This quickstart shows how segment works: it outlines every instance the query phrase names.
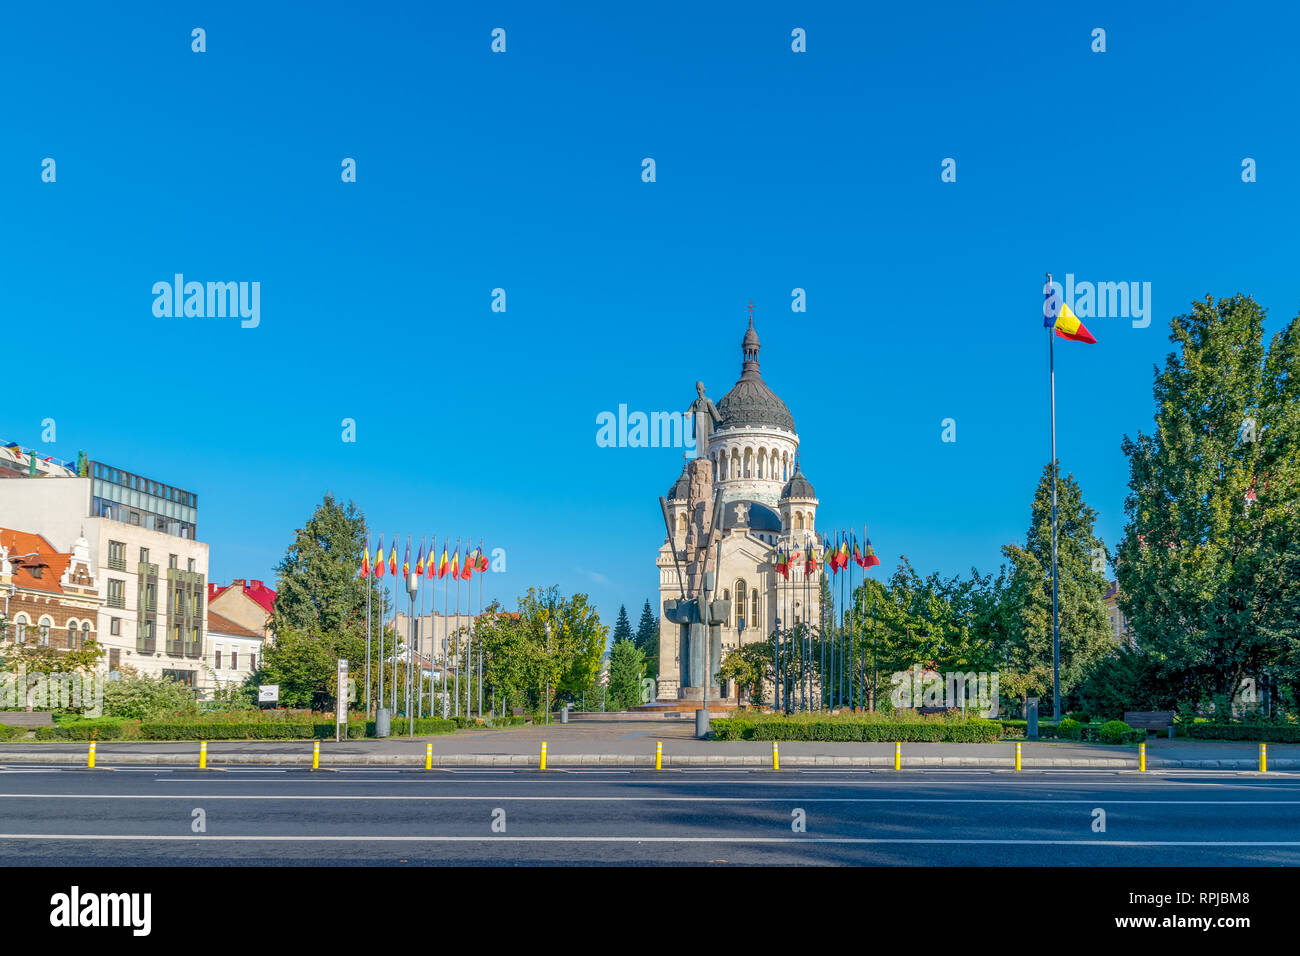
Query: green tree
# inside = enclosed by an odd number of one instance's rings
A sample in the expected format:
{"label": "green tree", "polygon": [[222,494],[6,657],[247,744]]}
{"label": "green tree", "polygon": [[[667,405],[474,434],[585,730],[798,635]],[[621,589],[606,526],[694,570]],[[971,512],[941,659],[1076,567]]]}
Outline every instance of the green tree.
{"label": "green tree", "polygon": [[643,656],[631,640],[623,640],[615,643],[610,652],[608,687],[608,698],[610,708],[618,710],[627,710],[641,703],[641,681],[643,673]]}
{"label": "green tree", "polygon": [[332,632],[344,629],[364,630],[367,585],[372,586],[372,616],[381,621],[384,611],[381,594],[372,577],[364,580],[358,576],[362,552],[366,547],[366,528],[364,518],[351,501],[345,509],[337,503],[332,494],[327,494],[303,527],[295,532],[294,539],[277,569],[277,594],[270,622],[271,630],[278,635],[281,630]]}
{"label": "green tree", "polygon": [[[1060,682],[1063,701],[1107,654],[1114,649],[1104,599],[1107,587],[1105,546],[1095,532],[1096,512],[1085,502],[1080,486],[1072,474],[1058,476],[1058,561],[1060,641]],[[999,636],[1007,642],[1002,645],[1004,662],[1010,671],[1028,676],[1052,669],[1051,465],[1047,465],[1037,487],[1025,546],[1010,543],[1001,549],[1011,565],[1003,582],[1001,610],[995,618]]]}
{"label": "green tree", "polygon": [[[350,672],[364,678],[353,662],[364,661],[364,629],[310,630],[294,627],[286,627],[276,633],[274,642],[264,647],[257,683],[280,685],[280,706],[292,708],[323,707],[330,705],[336,694],[337,663],[340,658],[349,660]],[[403,659],[397,669],[398,687],[404,686],[406,667]],[[392,645],[387,644],[385,652],[386,658]]]}
{"label": "green tree", "polygon": [[729,651],[721,661],[717,674],[720,681],[726,680],[734,682],[736,686],[747,694],[750,701],[762,701],[765,683],[772,679],[775,652],[772,637],[765,641],[751,642]]}
{"label": "green tree", "polygon": [[646,599],[635,634],[634,642],[645,658],[647,667],[647,676],[657,679],[659,666],[659,652],[660,624],[651,607],[650,601]]}
{"label": "green tree", "polygon": [[197,713],[194,690],[169,678],[144,676],[128,667],[123,667],[119,678],[105,682],[103,697],[103,716],[125,719],[159,719],[178,716],[189,717]]}
{"label": "green tree", "polygon": [[632,631],[629,618],[625,606],[621,604],[613,631],[612,638],[613,643],[632,640]]}
{"label": "green tree", "polygon": [[1154,379],[1155,428],[1122,443],[1131,464],[1125,530],[1117,561],[1122,606],[1139,642],[1159,663],[1167,694],[1197,706],[1222,708],[1246,679],[1274,670],[1296,676],[1295,651],[1300,635],[1300,595],[1297,574],[1297,479],[1300,462],[1300,345],[1296,319],[1275,336],[1266,355],[1263,343],[1264,310],[1248,296],[1194,302],[1192,312],[1172,319],[1170,339],[1176,347]]}

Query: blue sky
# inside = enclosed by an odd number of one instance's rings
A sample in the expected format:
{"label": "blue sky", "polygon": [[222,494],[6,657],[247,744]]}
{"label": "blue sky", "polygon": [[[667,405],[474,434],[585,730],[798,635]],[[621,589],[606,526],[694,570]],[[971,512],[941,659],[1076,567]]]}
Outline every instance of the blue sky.
{"label": "blue sky", "polygon": [[[634,616],[658,584],[652,560],[664,533],[656,500],[680,471],[681,450],[597,448],[595,416],[608,409],[684,409],[699,378],[718,399],[738,377],[747,301],[754,300],[764,377],[793,410],[824,528],[868,523],[886,575],[904,553],[921,572],[997,568],[1000,544],[1024,537],[1033,487],[1050,453],[1041,275],[1152,283],[1154,321],[1143,330],[1124,319],[1085,319],[1100,343],[1058,348],[1059,455],[1099,514],[1103,540],[1117,543],[1128,471],[1119,441],[1152,421],[1151,370],[1168,352],[1167,321],[1199,296],[1250,292],[1270,310],[1269,333],[1300,307],[1294,215],[1299,167],[1292,41],[1300,15],[1280,5],[991,4],[861,5],[744,4],[550,5],[315,4],[295,11],[264,3],[11,6],[0,35],[4,146],[0,151],[0,292],[9,388],[0,437],[36,445],[44,417],[58,422],[50,455],[91,456],[196,492],[214,580],[266,578],[325,491],[359,503],[378,532],[467,536],[507,550],[507,573],[488,576],[486,593],[508,602],[534,583],[590,592],[610,623],[622,601]],[[179,272],[199,281],[260,281],[262,322],[153,316],[151,286]],[[340,182],[342,158],[357,159],[358,182]],[[1242,158],[1258,161],[1258,183],[1241,182]],[[207,30],[207,53],[191,52],[191,28]],[[807,314],[790,312],[793,288],[807,290]],[[489,51],[494,27],[507,30],[507,53]],[[57,182],[40,182],[42,158],[57,160]],[[793,28],[806,29],[808,53],[790,51]],[[957,182],[939,181],[943,158],[957,160]],[[357,443],[341,442],[342,419],[357,420]],[[642,158],[656,159],[657,182],[641,182]],[[489,311],[496,287],[507,290],[507,312]],[[957,442],[939,440],[946,417],[957,419]],[[1106,53],[1091,52],[1093,28],[1106,29]]]}

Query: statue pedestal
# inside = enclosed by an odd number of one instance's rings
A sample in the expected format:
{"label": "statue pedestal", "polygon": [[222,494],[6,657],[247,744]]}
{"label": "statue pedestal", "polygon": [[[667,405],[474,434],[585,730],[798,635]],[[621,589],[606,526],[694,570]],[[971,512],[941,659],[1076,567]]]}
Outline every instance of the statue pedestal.
{"label": "statue pedestal", "polygon": [[[687,686],[679,689],[678,694],[678,698],[682,700],[697,701],[704,701],[704,688],[701,686]],[[715,703],[721,701],[721,688],[717,685],[709,686],[708,699],[710,703]]]}

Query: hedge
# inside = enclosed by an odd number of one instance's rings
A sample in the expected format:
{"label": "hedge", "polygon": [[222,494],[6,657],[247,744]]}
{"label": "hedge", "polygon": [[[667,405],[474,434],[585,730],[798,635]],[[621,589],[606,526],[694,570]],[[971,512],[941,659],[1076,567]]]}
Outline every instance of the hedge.
{"label": "hedge", "polygon": [[1286,724],[1234,724],[1212,723],[1185,723],[1180,725],[1179,734],[1194,739],[1211,740],[1300,743],[1300,725]]}
{"label": "hedge", "polygon": [[710,722],[715,738],[719,740],[893,742],[944,742],[983,743],[996,742],[1001,735],[1001,727],[997,722],[978,718],[954,719],[885,719],[794,717],[721,717]]}
{"label": "hedge", "polygon": [[28,727],[0,725],[0,741],[4,741],[24,737],[29,729]]}

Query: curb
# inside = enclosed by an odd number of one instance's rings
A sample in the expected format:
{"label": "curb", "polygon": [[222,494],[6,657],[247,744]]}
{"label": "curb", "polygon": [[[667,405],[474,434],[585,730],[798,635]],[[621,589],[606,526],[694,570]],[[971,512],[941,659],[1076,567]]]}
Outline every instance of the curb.
{"label": "curb", "polygon": [[[432,764],[436,767],[538,767],[539,757],[533,754],[434,754]],[[416,754],[333,754],[321,753],[321,768],[360,766],[403,767],[414,770],[424,769],[423,756]],[[654,768],[654,755],[608,754],[547,754],[548,767],[608,766]],[[892,756],[849,756],[781,754],[782,767],[876,767],[893,769]],[[663,755],[663,767],[746,767],[771,768],[770,755]],[[235,753],[208,752],[209,767],[244,765],[311,766],[313,754]],[[1137,758],[1043,758],[1025,757],[1021,765],[1027,769],[1081,768],[1137,771]],[[1012,770],[1014,758],[966,757],[903,757],[904,769],[941,768],[962,768]],[[1249,759],[1196,760],[1148,759],[1148,772],[1182,769],[1257,771],[1257,762]],[[116,754],[100,752],[98,764],[180,766],[197,767],[197,754]],[[85,753],[8,753],[0,753],[0,768],[9,763],[86,766]],[[1270,760],[1271,770],[1300,770],[1300,759]]]}

